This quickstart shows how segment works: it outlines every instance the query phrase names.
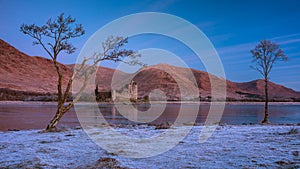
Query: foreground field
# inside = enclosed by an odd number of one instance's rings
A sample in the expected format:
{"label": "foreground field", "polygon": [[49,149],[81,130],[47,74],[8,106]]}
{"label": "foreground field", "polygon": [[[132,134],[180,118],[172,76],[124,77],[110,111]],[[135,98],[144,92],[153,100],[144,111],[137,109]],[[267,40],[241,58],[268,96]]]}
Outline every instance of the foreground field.
{"label": "foreground field", "polygon": [[[199,143],[199,133],[203,127],[199,126],[194,127],[184,140],[179,142],[173,149],[159,155],[147,158],[130,158],[118,156],[116,152],[109,152],[96,145],[85,133],[82,129],[51,133],[44,133],[36,130],[0,132],[0,168],[116,168],[120,167],[131,168],[300,168],[300,158],[299,154],[300,140],[299,126],[279,126],[243,125],[241,126],[218,126],[212,137],[203,143]],[[158,134],[166,130],[156,130],[150,126],[131,126],[124,128],[117,128],[118,131],[128,136],[141,137],[148,133]],[[117,140],[110,145],[116,148],[122,144],[122,140]],[[97,130],[105,132],[106,126]],[[171,129],[179,131],[181,127]],[[114,136],[106,132],[107,136],[113,137]]]}

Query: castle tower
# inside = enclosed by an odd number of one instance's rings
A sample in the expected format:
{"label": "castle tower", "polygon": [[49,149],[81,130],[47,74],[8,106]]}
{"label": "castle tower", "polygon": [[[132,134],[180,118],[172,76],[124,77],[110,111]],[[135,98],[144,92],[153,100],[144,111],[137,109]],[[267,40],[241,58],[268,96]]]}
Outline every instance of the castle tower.
{"label": "castle tower", "polygon": [[130,99],[135,100],[137,100],[138,96],[138,88],[137,83],[132,80],[129,85],[128,88],[129,86],[129,95]]}

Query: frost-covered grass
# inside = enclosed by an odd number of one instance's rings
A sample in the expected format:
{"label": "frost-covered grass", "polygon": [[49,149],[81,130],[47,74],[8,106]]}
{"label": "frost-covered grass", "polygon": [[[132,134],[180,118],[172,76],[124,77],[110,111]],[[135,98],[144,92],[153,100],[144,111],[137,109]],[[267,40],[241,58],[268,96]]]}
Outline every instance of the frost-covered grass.
{"label": "frost-covered grass", "polygon": [[[218,126],[212,137],[211,137],[204,143],[199,143],[199,136],[202,126],[197,126],[193,128],[189,135],[172,149],[166,152],[156,156],[147,158],[129,158],[116,155],[116,153],[107,151],[96,145],[87,135],[83,130],[71,130],[60,132],[52,132],[44,133],[37,130],[0,132],[0,168],[104,168],[116,168],[120,167],[137,168],[300,168],[300,126],[257,125],[233,126]],[[137,126],[137,127],[118,128],[117,131],[129,136],[138,137],[157,135],[165,130],[154,130],[154,127]],[[110,145],[117,147],[122,143],[122,140],[116,140]],[[90,131],[95,133],[107,131],[105,127]],[[180,127],[172,129],[180,131]]]}

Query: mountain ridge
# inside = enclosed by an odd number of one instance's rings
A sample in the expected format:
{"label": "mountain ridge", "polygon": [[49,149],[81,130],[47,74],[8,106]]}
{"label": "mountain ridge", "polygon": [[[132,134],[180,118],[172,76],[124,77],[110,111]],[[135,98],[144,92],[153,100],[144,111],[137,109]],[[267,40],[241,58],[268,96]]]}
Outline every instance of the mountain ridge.
{"label": "mountain ridge", "polygon": [[[95,85],[99,85],[99,89],[105,91],[120,87],[124,84],[128,84],[128,81],[132,79],[138,83],[139,92],[138,94],[140,98],[146,96],[154,90],[159,89],[165,93],[166,97],[170,100],[180,100],[181,93],[179,87],[185,88],[183,96],[192,96],[197,89],[202,100],[206,100],[210,98],[210,89],[211,87],[209,77],[217,81],[222,79],[221,78],[203,71],[199,70],[174,66],[164,63],[159,65],[148,66],[132,74],[125,73],[119,70],[99,66],[96,75]],[[29,56],[15,48],[6,42],[0,39],[0,100],[25,100],[34,96],[47,95],[55,95],[57,90],[57,75],[52,60],[38,56]],[[234,82],[225,79],[227,86],[227,100],[237,101],[238,100],[259,101],[263,100],[263,80],[259,79],[246,82]],[[278,100],[291,101],[299,100],[300,93],[284,86],[270,82],[269,86],[270,92],[270,98],[274,101]],[[70,65],[59,64],[65,77],[63,80],[64,88],[68,78],[72,76],[74,64]],[[18,96],[23,94],[23,97]],[[113,75],[115,75],[113,80]]]}

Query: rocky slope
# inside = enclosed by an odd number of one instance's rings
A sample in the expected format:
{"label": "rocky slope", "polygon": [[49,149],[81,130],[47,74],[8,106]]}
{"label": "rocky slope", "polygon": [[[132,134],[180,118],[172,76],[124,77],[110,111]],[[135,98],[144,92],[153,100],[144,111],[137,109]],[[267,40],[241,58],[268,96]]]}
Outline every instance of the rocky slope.
{"label": "rocky slope", "polygon": [[[217,83],[223,79],[199,70],[178,67],[165,64],[158,64],[160,65],[149,66],[141,69],[137,72],[133,74],[128,74],[118,70],[103,67],[99,67],[96,75],[95,84],[98,84],[100,90],[109,90],[113,87],[115,89],[119,89],[125,86],[133,79],[138,85],[138,95],[141,99],[154,91],[159,91],[165,95],[168,100],[181,100],[181,94],[184,98],[193,100],[199,94],[202,100],[210,100],[211,91],[210,77]],[[57,75],[55,69],[51,60],[38,56],[31,57],[19,51],[15,48],[4,41],[0,39],[0,100],[24,100],[39,96],[55,96],[57,89]],[[263,99],[264,87],[264,80],[258,80],[242,83],[237,83],[226,80],[227,88],[227,100],[239,100],[258,101]],[[300,93],[280,85],[270,82],[269,88],[271,100],[280,100],[291,101],[300,99]],[[67,65],[59,64],[64,75],[63,84],[66,84],[68,79],[72,75],[74,65]],[[112,85],[112,78],[114,75],[114,82]]]}

